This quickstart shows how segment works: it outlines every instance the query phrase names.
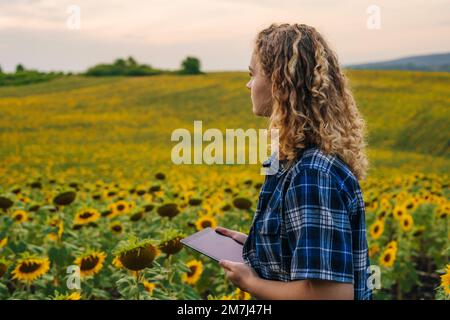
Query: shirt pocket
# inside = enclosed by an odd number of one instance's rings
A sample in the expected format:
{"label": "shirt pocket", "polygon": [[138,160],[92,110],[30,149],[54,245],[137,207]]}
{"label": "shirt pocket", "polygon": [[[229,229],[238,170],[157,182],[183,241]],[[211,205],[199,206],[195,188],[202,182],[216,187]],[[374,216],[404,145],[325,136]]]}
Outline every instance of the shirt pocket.
{"label": "shirt pocket", "polygon": [[269,205],[266,210],[256,222],[255,226],[256,240],[256,251],[260,266],[266,278],[279,279],[284,270],[283,265],[281,239],[281,220],[279,210],[279,206],[272,208]]}

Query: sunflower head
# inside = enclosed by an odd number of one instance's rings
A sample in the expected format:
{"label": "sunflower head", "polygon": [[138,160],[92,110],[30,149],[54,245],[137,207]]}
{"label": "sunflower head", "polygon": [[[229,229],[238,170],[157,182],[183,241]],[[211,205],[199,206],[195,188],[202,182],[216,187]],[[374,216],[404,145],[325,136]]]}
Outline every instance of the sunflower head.
{"label": "sunflower head", "polygon": [[242,290],[239,288],[237,288],[234,294],[237,300],[249,300],[251,299],[251,295],[247,292]]}
{"label": "sunflower head", "polygon": [[146,291],[151,294],[156,286],[158,285],[152,282],[147,281],[143,281],[143,284]]}
{"label": "sunflower head", "polygon": [[54,197],[53,202],[56,205],[65,206],[70,204],[75,200],[76,196],[76,192],[72,191],[67,191],[59,194]]}
{"label": "sunflower head", "polygon": [[217,225],[217,221],[216,220],[213,216],[207,215],[203,216],[202,216],[196,221],[195,225],[198,231],[209,227],[214,229]]}
{"label": "sunflower head", "polygon": [[150,239],[139,240],[135,237],[133,235],[130,239],[121,241],[117,246],[114,251],[114,253],[122,265],[126,268],[133,271],[139,271],[146,268],[150,266],[159,253],[155,241]]}
{"label": "sunflower head", "polygon": [[91,250],[86,253],[76,258],[75,264],[79,266],[80,270],[80,275],[83,277],[92,276],[98,273],[102,269],[106,256],[105,252]]}
{"label": "sunflower head", "polygon": [[252,204],[251,200],[247,199],[249,198],[242,197],[238,197],[233,200],[233,204],[236,208],[244,210],[248,210],[251,208]]}
{"label": "sunflower head", "polygon": [[13,279],[16,279],[20,281],[30,283],[34,281],[48,272],[50,268],[50,260],[46,257],[43,258],[26,254],[25,253],[18,261],[13,271],[12,270]]}
{"label": "sunflower head", "polygon": [[370,228],[370,233],[372,238],[375,240],[379,239],[382,234],[383,234],[384,228],[384,223],[382,220],[378,220],[372,224]]}
{"label": "sunflower head", "polygon": [[71,292],[73,293],[62,294],[56,293],[54,297],[52,297],[52,300],[80,300],[81,298],[81,294],[78,292]]}
{"label": "sunflower head", "polygon": [[130,221],[136,222],[137,221],[141,220],[144,216],[144,211],[142,210],[140,211],[139,211],[130,215]]}
{"label": "sunflower head", "polygon": [[185,235],[184,234],[176,230],[171,229],[169,230],[168,230],[164,233],[163,238],[160,244],[159,245],[159,249],[164,253],[168,255],[172,255],[178,253],[183,247],[182,243],[179,241],[185,237]]}
{"label": "sunflower head", "polygon": [[395,261],[397,252],[396,249],[386,249],[382,254],[380,257],[380,264],[385,267],[390,268],[393,266]]}
{"label": "sunflower head", "polygon": [[396,205],[393,212],[394,217],[396,220],[400,220],[401,217],[407,213],[407,212],[406,208],[402,205]]}
{"label": "sunflower head", "polygon": [[76,213],[74,220],[74,225],[84,225],[97,221],[101,216],[99,212],[95,209],[91,208],[87,208],[81,210]]}
{"label": "sunflower head", "polygon": [[369,257],[372,257],[380,251],[380,247],[376,244],[369,246]]}
{"label": "sunflower head", "polygon": [[8,198],[4,196],[0,196],[0,209],[1,209],[6,212],[9,208],[13,206],[14,202]]}
{"label": "sunflower head", "polygon": [[58,217],[54,217],[48,221],[48,225],[56,229],[55,230],[54,232],[50,232],[47,236],[50,240],[55,241],[60,240],[64,231],[64,225],[62,219],[61,219]]}
{"label": "sunflower head", "polygon": [[110,230],[113,234],[118,235],[123,233],[124,229],[124,228],[121,222],[117,221],[114,221],[116,222],[111,223],[109,227]]}
{"label": "sunflower head", "polygon": [[197,260],[192,260],[188,262],[187,261],[186,265],[189,269],[189,271],[182,276],[182,281],[183,281],[188,284],[194,285],[198,282],[203,271],[203,264],[201,261]]}
{"label": "sunflower head", "polygon": [[386,247],[386,249],[390,249],[397,250],[398,248],[398,242],[395,240],[391,240],[393,241],[390,241]]}
{"label": "sunflower head", "polygon": [[1,238],[0,241],[0,249],[6,246],[8,242],[8,237],[3,237],[5,238]]}
{"label": "sunflower head", "polygon": [[404,214],[400,219],[400,223],[401,227],[404,232],[408,232],[412,230],[414,222],[414,221],[411,215],[409,214]]}
{"label": "sunflower head", "polygon": [[12,213],[12,219],[17,223],[22,223],[28,221],[28,214],[26,211],[22,210],[17,210]]}
{"label": "sunflower head", "polygon": [[170,219],[174,217],[179,214],[180,211],[177,204],[173,203],[166,203],[157,208],[157,213],[162,217],[167,217]]}

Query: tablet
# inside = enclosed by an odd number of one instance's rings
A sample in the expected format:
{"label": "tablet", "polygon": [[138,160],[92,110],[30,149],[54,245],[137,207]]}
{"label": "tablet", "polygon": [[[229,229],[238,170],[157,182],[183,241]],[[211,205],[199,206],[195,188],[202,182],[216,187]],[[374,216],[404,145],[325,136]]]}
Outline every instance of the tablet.
{"label": "tablet", "polygon": [[180,242],[186,246],[191,248],[201,253],[218,262],[220,260],[224,259],[236,262],[244,263],[243,256],[242,258],[243,245],[231,238],[223,235],[215,231],[216,230],[208,227],[183,239]]}

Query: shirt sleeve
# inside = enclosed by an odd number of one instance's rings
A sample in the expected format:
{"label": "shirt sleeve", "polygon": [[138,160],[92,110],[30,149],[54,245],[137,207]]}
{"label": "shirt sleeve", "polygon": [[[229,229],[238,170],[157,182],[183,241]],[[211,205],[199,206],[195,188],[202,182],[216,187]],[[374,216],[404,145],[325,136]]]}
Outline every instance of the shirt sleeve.
{"label": "shirt sleeve", "polygon": [[336,179],[328,173],[317,169],[303,169],[292,178],[286,191],[285,214],[286,232],[291,253],[290,272],[290,280],[319,279],[353,283],[352,246],[352,234],[347,206],[346,197],[340,190]]}

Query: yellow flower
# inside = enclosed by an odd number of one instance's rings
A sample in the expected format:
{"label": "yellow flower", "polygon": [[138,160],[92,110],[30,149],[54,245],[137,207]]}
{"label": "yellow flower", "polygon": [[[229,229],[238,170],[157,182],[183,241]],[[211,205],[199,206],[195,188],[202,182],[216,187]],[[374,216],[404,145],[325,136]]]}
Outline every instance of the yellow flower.
{"label": "yellow flower", "polygon": [[84,209],[79,211],[76,215],[74,219],[74,224],[77,225],[82,225],[97,221],[100,217],[101,216],[99,212],[95,209],[91,208],[87,208],[89,209]]}
{"label": "yellow flower", "polygon": [[201,217],[195,223],[197,230],[201,230],[207,228],[207,227],[216,228],[217,224],[217,222],[214,217],[206,215]]}
{"label": "yellow flower", "polygon": [[396,220],[400,220],[400,219],[403,215],[407,213],[407,212],[406,208],[402,205],[396,205],[394,208],[393,215],[394,213],[394,217]]}
{"label": "yellow flower", "polygon": [[124,231],[124,228],[121,222],[117,221],[111,223],[109,228],[113,234],[119,235],[120,234]]}
{"label": "yellow flower", "polygon": [[380,251],[380,247],[376,244],[375,244],[369,247],[369,257],[373,257],[374,255]]}
{"label": "yellow flower", "polygon": [[385,267],[390,268],[393,266],[396,258],[397,249],[386,249],[383,253],[380,258],[380,264]]}
{"label": "yellow flower", "polygon": [[50,262],[47,257],[43,258],[35,257],[27,257],[19,260],[16,265],[15,269],[12,271],[13,279],[17,279],[24,282],[30,283],[43,275],[49,271],[50,267]]}
{"label": "yellow flower", "polygon": [[412,217],[410,214],[406,214],[401,217],[400,222],[401,227],[404,232],[408,232],[412,229],[414,222]]}
{"label": "yellow flower", "polygon": [[103,252],[95,251],[88,253],[76,258],[75,263],[77,265],[80,267],[80,276],[85,277],[97,274],[102,268],[106,257],[106,254]]}
{"label": "yellow flower", "polygon": [[81,296],[79,292],[74,292],[70,294],[69,294],[65,300],[80,300],[81,298]]}
{"label": "yellow flower", "polygon": [[8,242],[8,237],[4,237],[4,238],[0,240],[0,248],[3,248]]}
{"label": "yellow flower", "polygon": [[383,221],[379,220],[375,221],[370,228],[370,233],[373,239],[375,240],[379,239],[382,234],[383,234],[384,229],[384,225]]}
{"label": "yellow flower", "polygon": [[251,299],[251,295],[247,292],[243,291],[239,288],[237,288],[235,292],[235,295],[238,300],[249,300]]}
{"label": "yellow flower", "polygon": [[393,240],[389,242],[386,248],[387,249],[392,249],[396,251],[397,251],[398,247],[398,244],[396,240]]}
{"label": "yellow flower", "polygon": [[409,212],[413,211],[417,208],[418,204],[417,200],[415,198],[411,197],[405,201],[404,206]]}
{"label": "yellow flower", "polygon": [[111,218],[115,217],[119,215],[128,213],[130,210],[130,204],[125,201],[121,200],[120,201],[113,203],[111,203],[108,207],[108,208],[111,213],[107,216],[110,218]]}
{"label": "yellow flower", "polygon": [[446,273],[443,275],[441,275],[441,285],[439,286],[443,287],[444,291],[447,295],[450,295],[450,264],[447,264],[446,269]]}
{"label": "yellow flower", "polygon": [[184,274],[183,273],[182,279],[184,282],[189,284],[194,285],[198,282],[203,271],[203,265],[201,261],[197,260],[192,260],[185,264],[190,270],[190,271]]}
{"label": "yellow flower", "polygon": [[55,217],[49,221],[49,225],[57,228],[57,232],[52,232],[47,235],[50,240],[55,241],[60,240],[64,231],[63,222],[59,217]]}
{"label": "yellow flower", "polygon": [[28,213],[25,211],[21,210],[17,210],[13,212],[12,216],[13,220],[17,223],[22,223],[28,220]]}
{"label": "yellow flower", "polygon": [[156,286],[156,284],[148,281],[143,281],[143,285],[144,285],[146,291],[151,294]]}

